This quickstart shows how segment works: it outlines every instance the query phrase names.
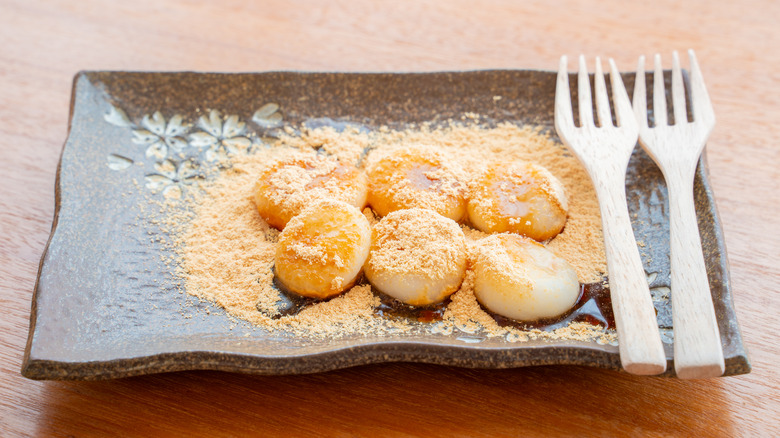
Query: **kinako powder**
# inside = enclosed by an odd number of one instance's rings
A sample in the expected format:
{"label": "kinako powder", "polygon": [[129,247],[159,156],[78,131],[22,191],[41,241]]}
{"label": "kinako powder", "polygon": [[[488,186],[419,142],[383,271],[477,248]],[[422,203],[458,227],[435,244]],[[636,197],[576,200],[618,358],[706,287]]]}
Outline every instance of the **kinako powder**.
{"label": "kinako powder", "polygon": [[[363,168],[379,157],[413,144],[437,149],[447,158],[457,163],[467,178],[495,162],[528,161],[545,167],[562,182],[568,201],[568,217],[563,232],[544,244],[548,249],[567,260],[575,269],[581,283],[601,282],[607,270],[597,197],[589,177],[575,157],[537,128],[504,123],[492,128],[472,124],[451,123],[436,127],[425,124],[402,130],[393,130],[385,127],[368,132],[354,128],[337,131],[333,128],[301,129],[300,133],[290,129],[274,143],[248,154],[235,156],[215,169],[220,169],[180,201],[189,203],[191,217],[175,234],[179,276],[187,293],[220,306],[231,316],[245,320],[265,330],[280,331],[303,337],[339,337],[356,333],[387,335],[408,331],[449,334],[458,331],[491,337],[500,336],[511,342],[533,339],[565,339],[613,343],[617,340],[614,331],[585,323],[574,322],[553,331],[529,330],[500,326],[478,303],[473,292],[474,274],[469,268],[460,289],[452,295],[441,322],[427,323],[381,317],[375,310],[380,304],[379,295],[365,282],[359,283],[336,298],[311,304],[296,314],[272,318],[273,312],[281,298],[280,291],[275,287],[272,270],[279,231],[270,227],[259,215],[253,200],[253,189],[259,173],[275,160],[303,152],[326,154]],[[476,242],[488,235],[466,225],[461,225],[470,255]],[[363,211],[373,227],[380,219],[369,207]]]}

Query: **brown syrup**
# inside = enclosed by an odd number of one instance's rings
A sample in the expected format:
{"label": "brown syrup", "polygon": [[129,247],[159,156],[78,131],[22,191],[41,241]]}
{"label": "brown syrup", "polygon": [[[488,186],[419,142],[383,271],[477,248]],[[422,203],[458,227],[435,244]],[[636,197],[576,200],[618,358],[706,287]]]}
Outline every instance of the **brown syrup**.
{"label": "brown syrup", "polygon": [[[524,330],[536,329],[550,331],[567,326],[572,322],[583,322],[608,328],[615,328],[614,316],[608,287],[600,283],[580,284],[580,294],[577,301],[570,311],[560,317],[551,319],[542,319],[530,322],[526,321],[518,321],[487,311],[501,327],[512,327]],[[427,323],[441,321],[450,301],[449,297],[440,303],[427,306],[414,306],[408,305],[380,292],[373,290],[380,299],[380,303],[375,309],[375,316],[393,319],[402,319]],[[280,299],[273,312],[258,307],[259,311],[274,319],[296,315],[307,307],[327,300],[303,297],[288,291],[274,277],[274,285],[279,292]],[[356,284],[362,284],[366,281],[361,278]]]}
{"label": "brown syrup", "polygon": [[419,306],[419,307],[408,305],[382,293],[374,291],[380,298],[381,304],[375,308],[375,315],[381,317],[386,317],[392,319],[404,319],[427,323],[441,321],[451,299],[448,298],[439,303],[427,306]]}
{"label": "brown syrup", "polygon": [[488,311],[488,312],[501,327],[512,327],[524,330],[536,329],[550,331],[567,326],[572,322],[583,322],[608,328],[615,328],[614,316],[608,287],[600,283],[580,284],[580,295],[577,301],[570,311],[560,317],[551,319],[542,319],[534,321],[516,321]]}

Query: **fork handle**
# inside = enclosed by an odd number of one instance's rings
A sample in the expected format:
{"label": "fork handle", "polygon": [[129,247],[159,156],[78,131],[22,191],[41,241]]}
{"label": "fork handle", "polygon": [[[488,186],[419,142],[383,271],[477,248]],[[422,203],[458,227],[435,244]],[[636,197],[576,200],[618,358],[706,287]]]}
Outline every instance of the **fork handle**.
{"label": "fork handle", "polygon": [[669,198],[671,277],[671,292],[674,334],[674,364],[676,373],[679,378],[704,378],[721,376],[725,369],[723,352],[704,261],[693,196],[693,181],[695,168],[677,171],[672,175],[666,175]]}
{"label": "fork handle", "polygon": [[625,168],[622,173],[615,169],[595,182],[600,207],[608,269],[609,285],[618,336],[620,357],[623,368],[629,373],[641,375],[656,375],[665,371],[667,362],[660,335],[647,280],[629,218],[625,190]]}

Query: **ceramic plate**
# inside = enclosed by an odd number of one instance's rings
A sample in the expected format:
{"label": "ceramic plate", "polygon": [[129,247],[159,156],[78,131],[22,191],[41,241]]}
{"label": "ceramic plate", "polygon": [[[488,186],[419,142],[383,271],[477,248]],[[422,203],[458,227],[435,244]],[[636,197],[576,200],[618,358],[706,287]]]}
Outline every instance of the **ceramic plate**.
{"label": "ceramic plate", "polygon": [[[240,74],[81,72],[74,80],[69,136],[63,149],[56,186],[56,213],[49,242],[43,255],[32,305],[30,332],[22,372],[32,379],[101,379],[180,370],[207,369],[266,374],[312,373],[362,364],[395,361],[423,362],[469,367],[500,368],[567,363],[620,370],[618,347],[594,342],[537,340],[511,343],[502,338],[433,334],[370,336],[355,335],[333,340],[303,340],[250,329],[209,304],[199,302],[170,286],[172,274],[160,233],[138,224],[154,197],[144,190],[160,194],[188,183],[194,177],[184,165],[159,165],[181,149],[198,150],[196,160],[208,160],[237,146],[259,141],[285,126],[350,123],[372,129],[382,125],[401,127],[414,123],[458,119],[466,113],[479,113],[488,124],[500,122],[539,125],[553,134],[554,73],[533,71],[483,71],[454,73],[380,74],[282,73]],[[671,370],[672,332],[669,299],[667,195],[662,176],[651,160],[637,147],[628,170],[627,193],[637,240],[646,243],[641,252],[652,290]],[[749,365],[733,309],[727,261],[719,222],[703,158],[696,176],[695,197],[706,262],[726,360],[726,376],[749,372]],[[233,118],[243,129],[191,123],[214,111]],[[632,77],[625,78],[630,93]]]}

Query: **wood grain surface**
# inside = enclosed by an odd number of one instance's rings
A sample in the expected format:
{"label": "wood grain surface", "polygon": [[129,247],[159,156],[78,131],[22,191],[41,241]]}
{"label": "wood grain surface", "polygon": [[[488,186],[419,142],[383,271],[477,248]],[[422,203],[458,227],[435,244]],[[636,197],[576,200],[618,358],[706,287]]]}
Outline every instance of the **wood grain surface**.
{"label": "wood grain surface", "polygon": [[[0,436],[225,436],[375,435],[413,436],[773,436],[780,430],[780,380],[778,376],[778,287],[780,283],[777,184],[780,179],[779,115],[780,111],[779,3],[769,0],[736,2],[680,1],[641,2],[404,0],[390,2],[244,1],[52,1],[0,0],[0,327]],[[723,222],[730,260],[736,307],[753,366],[752,374],[705,381],[681,381],[575,367],[541,367],[507,370],[472,370],[413,364],[384,364],[305,376],[264,377],[212,372],[187,372],[100,382],[38,382],[22,378],[19,372],[28,329],[31,298],[39,261],[52,224],[56,165],[66,135],[72,76],[79,70],[316,71],[420,71],[507,68],[556,69],[561,54],[613,57],[622,70],[633,70],[638,55],[695,49],[719,120],[707,147],[713,186]]]}
{"label": "wood grain surface", "polygon": [[721,376],[725,369],[724,356],[703,255],[702,239],[695,220],[694,177],[699,159],[715,123],[714,112],[693,50],[689,52],[691,102],[690,107],[694,120],[687,122],[685,91],[683,87],[683,77],[677,52],[673,52],[673,66],[671,91],[673,98],[674,124],[667,123],[665,88],[660,54],[655,55],[653,82],[653,94],[654,126],[649,126],[645,78],[645,57],[641,56],[637,66],[632,103],[639,125],[641,144],[663,172],[669,196],[669,205],[671,289],[685,292],[672,294],[675,335],[674,344],[674,367],[678,377],[695,379]]}
{"label": "wood grain surface", "polygon": [[[621,366],[628,373],[639,375],[660,375],[666,370],[667,363],[645,271],[633,231],[626,196],[626,171],[638,138],[638,126],[632,112],[631,103],[614,62],[610,63],[613,102],[612,109],[619,124],[613,125],[606,85],[600,60],[595,61],[594,86],[591,93],[585,57],[580,55],[577,85],[579,92],[577,105],[569,98],[570,88],[567,71],[567,57],[562,55],[558,71],[555,95],[555,128],[562,142],[578,157],[590,176],[596,192],[600,209],[611,298],[619,344]],[[573,106],[578,108],[580,127],[574,125]],[[662,81],[662,73],[658,77]]]}

